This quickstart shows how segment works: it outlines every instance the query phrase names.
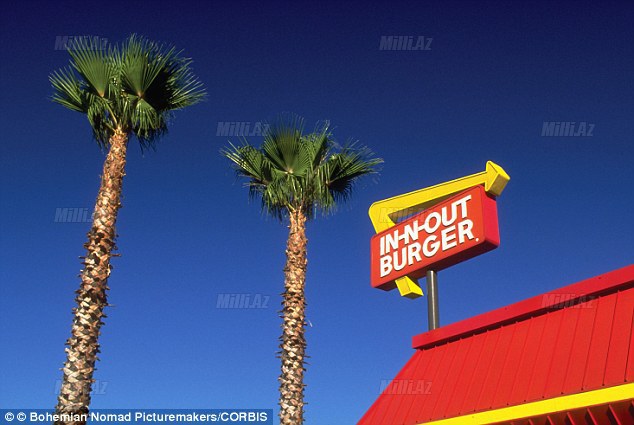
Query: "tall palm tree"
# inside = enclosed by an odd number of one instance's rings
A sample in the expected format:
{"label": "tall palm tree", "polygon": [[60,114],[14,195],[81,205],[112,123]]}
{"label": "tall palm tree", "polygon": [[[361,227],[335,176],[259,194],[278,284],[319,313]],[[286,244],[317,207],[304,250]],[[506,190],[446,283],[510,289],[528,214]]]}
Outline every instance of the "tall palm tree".
{"label": "tall palm tree", "polygon": [[246,185],[251,196],[261,198],[263,211],[281,220],[289,219],[289,233],[286,246],[285,287],[282,304],[283,331],[280,340],[281,373],[280,380],[280,421],[282,425],[303,424],[304,398],[304,364],[306,345],[305,334],[305,286],[307,255],[306,221],[314,218],[317,212],[332,213],[338,203],[349,199],[353,191],[354,184],[360,177],[376,172],[381,159],[376,157],[366,148],[352,144],[336,150],[327,124],[317,127],[315,132],[307,134],[303,132],[303,119],[294,115],[287,115],[282,117],[265,132],[263,144],[259,149],[245,141],[239,146],[231,144],[221,152],[231,161],[239,177],[247,179]]}
{"label": "tall palm tree", "polygon": [[103,149],[108,151],[104,164],[91,227],[88,233],[80,287],[76,292],[77,307],[73,309],[74,318],[66,350],[67,359],[63,368],[63,379],[56,409],[58,413],[82,414],[88,412],[93,375],[99,349],[98,339],[107,300],[107,283],[111,270],[110,260],[116,247],[115,224],[119,208],[126,160],[127,142],[134,135],[143,147],[153,146],[155,141],[167,131],[170,112],[199,102],[205,95],[202,85],[191,72],[191,60],[181,57],[180,52],[132,34],[121,46],[110,46],[104,50],[89,39],[79,39],[70,49],[70,66],[52,73],[50,79],[54,92],[52,100],[67,108],[86,115],[91,126],[94,138]]}

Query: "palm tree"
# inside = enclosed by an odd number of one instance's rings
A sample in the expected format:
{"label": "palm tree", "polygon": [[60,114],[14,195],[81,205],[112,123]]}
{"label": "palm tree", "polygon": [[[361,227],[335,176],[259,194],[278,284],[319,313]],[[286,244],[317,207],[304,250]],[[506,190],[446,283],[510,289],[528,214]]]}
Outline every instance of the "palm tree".
{"label": "palm tree", "polygon": [[263,210],[279,220],[289,219],[289,233],[286,246],[285,285],[282,304],[283,331],[280,340],[281,373],[280,380],[280,422],[285,425],[303,423],[305,354],[306,347],[305,332],[305,286],[307,255],[306,221],[314,218],[317,212],[332,213],[338,203],[349,199],[353,191],[354,183],[361,177],[375,172],[382,160],[376,157],[366,148],[352,144],[336,150],[327,123],[317,127],[314,133],[303,134],[303,119],[294,115],[285,115],[265,131],[263,145],[258,149],[245,141],[239,146],[231,144],[221,152],[231,161],[239,177],[246,178],[250,196],[261,198]]}
{"label": "palm tree", "polygon": [[199,102],[205,95],[202,85],[191,72],[191,60],[180,56],[180,52],[152,42],[133,34],[120,46],[110,46],[104,51],[89,39],[79,39],[68,49],[71,57],[70,66],[51,73],[50,80],[54,90],[52,100],[67,108],[86,115],[91,126],[94,138],[104,151],[108,151],[103,167],[100,186],[95,205],[92,226],[87,235],[86,254],[83,258],[84,267],[80,274],[81,282],[76,298],[77,307],[73,309],[74,318],[66,350],[67,359],[63,368],[63,378],[56,409],[57,413],[84,414],[88,412],[93,375],[99,349],[98,339],[107,300],[107,283],[111,270],[110,260],[116,247],[115,224],[119,208],[126,160],[127,142],[131,135],[135,136],[142,148],[154,146],[155,141],[167,131],[170,112]]}

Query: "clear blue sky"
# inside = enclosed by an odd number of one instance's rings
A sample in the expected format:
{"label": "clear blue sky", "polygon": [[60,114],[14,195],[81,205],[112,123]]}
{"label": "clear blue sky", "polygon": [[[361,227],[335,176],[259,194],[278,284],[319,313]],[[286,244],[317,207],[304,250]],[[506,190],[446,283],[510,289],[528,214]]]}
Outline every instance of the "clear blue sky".
{"label": "clear blue sky", "polygon": [[[276,354],[281,323],[277,313],[282,286],[286,226],[262,216],[219,153],[228,138],[216,136],[218,122],[267,120],[284,111],[300,113],[310,123],[329,118],[340,141],[357,138],[386,160],[380,178],[362,182],[352,202],[333,216],[309,224],[308,320],[307,424],[354,424],[378,396],[382,380],[392,378],[411,355],[410,337],[427,329],[425,298],[413,301],[369,287],[369,240],[373,232],[366,210],[373,201],[483,170],[487,159],[506,168],[512,179],[498,203],[502,244],[498,249],[439,274],[441,324],[450,323],[627,265],[633,259],[634,231],[633,218],[634,15],[632,2],[424,2],[377,4],[339,2],[254,4],[235,2],[9,2],[4,4],[1,18],[0,69],[0,197],[0,407],[54,407],[69,325],[88,223],[54,223],[56,208],[93,208],[104,156],[92,139],[86,118],[50,102],[49,72],[68,64],[68,53],[54,48],[57,36],[93,35],[117,43],[133,32],[178,46],[194,59],[194,70],[209,90],[209,101],[177,113],[170,132],[153,153],[131,145],[118,224],[120,258],[114,259],[108,314],[101,338],[102,352],[95,378],[105,384],[103,394],[93,395],[93,408],[276,408],[279,366]],[[218,293],[246,293],[272,296],[268,309],[216,309]],[[541,137],[543,121],[587,122],[594,125],[593,137]],[[380,51],[381,35],[427,36],[433,39],[429,51]]]}

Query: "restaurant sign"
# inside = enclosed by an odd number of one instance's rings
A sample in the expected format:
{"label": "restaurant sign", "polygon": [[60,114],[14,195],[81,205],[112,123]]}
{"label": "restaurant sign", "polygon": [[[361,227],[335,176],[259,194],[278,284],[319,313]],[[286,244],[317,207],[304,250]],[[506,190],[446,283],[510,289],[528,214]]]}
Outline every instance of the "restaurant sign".
{"label": "restaurant sign", "polygon": [[499,245],[499,235],[496,202],[494,197],[487,194],[483,185],[477,185],[437,204],[373,236],[371,240],[371,286],[389,291],[396,287],[396,279],[407,277],[414,280],[424,276],[427,270],[438,271],[493,249]]}

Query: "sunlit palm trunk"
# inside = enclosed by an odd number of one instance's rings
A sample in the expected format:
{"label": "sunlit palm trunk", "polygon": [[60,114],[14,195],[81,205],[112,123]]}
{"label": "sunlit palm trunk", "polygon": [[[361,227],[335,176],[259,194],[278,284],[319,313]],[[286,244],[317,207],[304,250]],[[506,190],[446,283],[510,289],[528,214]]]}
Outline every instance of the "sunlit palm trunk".
{"label": "sunlit palm trunk", "polygon": [[[104,316],[103,310],[107,303],[107,281],[111,271],[110,258],[115,247],[115,224],[118,211],[121,206],[120,199],[126,159],[127,135],[118,130],[110,139],[110,148],[104,164],[101,184],[95,205],[92,226],[88,234],[88,241],[84,246],[87,250],[83,263],[84,267],[80,274],[81,282],[76,299],[77,307],[73,309],[74,315],[70,337],[66,344],[67,359],[63,369],[63,379],[56,409],[57,413],[87,413],[90,402],[90,395],[97,356],[99,349],[98,339]],[[60,424],[80,424],[83,422],[56,422]]]}
{"label": "sunlit palm trunk", "polygon": [[280,424],[285,425],[303,424],[304,390],[303,378],[305,369],[304,364],[306,342],[304,333],[305,329],[305,283],[307,260],[307,240],[305,231],[306,217],[301,210],[291,212],[286,254],[287,258],[285,269],[285,291],[283,295],[283,333],[280,339],[281,356],[282,360],[280,382]]}

